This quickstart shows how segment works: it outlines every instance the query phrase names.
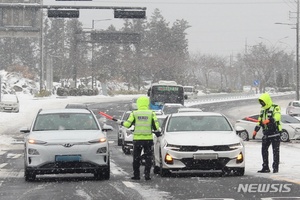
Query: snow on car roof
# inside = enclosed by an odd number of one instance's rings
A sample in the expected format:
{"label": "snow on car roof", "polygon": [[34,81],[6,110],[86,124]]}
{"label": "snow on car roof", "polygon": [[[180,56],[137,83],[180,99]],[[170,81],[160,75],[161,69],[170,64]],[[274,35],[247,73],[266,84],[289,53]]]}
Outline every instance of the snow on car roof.
{"label": "snow on car roof", "polygon": [[86,109],[79,108],[77,109],[49,109],[41,110],[40,114],[46,114],[61,113],[85,113],[83,114],[88,113],[90,113],[90,111]]}
{"label": "snow on car roof", "polygon": [[171,115],[173,116],[224,116],[220,113],[212,112],[182,112],[180,113],[175,113]]}

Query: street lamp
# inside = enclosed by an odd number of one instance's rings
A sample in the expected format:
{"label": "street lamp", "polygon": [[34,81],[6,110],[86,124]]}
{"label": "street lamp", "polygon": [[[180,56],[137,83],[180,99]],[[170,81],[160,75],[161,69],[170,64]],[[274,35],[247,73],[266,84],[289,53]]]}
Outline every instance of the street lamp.
{"label": "street lamp", "polygon": [[264,40],[268,41],[271,45],[273,49],[275,49],[277,44],[281,42],[281,40],[287,39],[289,36],[284,36],[286,37],[281,38],[276,41],[274,45],[273,44],[269,39],[262,37],[257,37],[259,38],[263,40]]}
{"label": "street lamp", "polygon": [[43,45],[44,47],[43,40],[43,0],[40,0],[40,16],[41,14],[40,18],[41,22],[40,20],[40,36],[39,40],[40,52],[40,82],[39,80],[40,84],[40,94],[43,88],[44,74],[44,66],[43,49]]}
{"label": "street lamp", "polygon": [[[267,41],[271,44],[271,48],[272,54],[276,52],[276,47],[278,43],[280,43],[281,40],[288,38],[288,36],[286,36],[282,38],[277,40],[274,45],[269,39],[262,37],[257,37],[259,38]],[[274,80],[275,86],[277,86],[276,75],[276,70],[278,69],[274,68],[273,69]],[[273,62],[273,58],[272,60],[269,61],[272,62]]]}

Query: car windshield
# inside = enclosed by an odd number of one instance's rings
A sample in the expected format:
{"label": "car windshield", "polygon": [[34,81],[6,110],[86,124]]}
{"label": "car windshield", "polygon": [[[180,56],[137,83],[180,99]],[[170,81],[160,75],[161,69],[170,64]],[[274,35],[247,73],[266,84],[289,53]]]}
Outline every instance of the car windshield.
{"label": "car windshield", "polygon": [[161,126],[163,123],[165,119],[166,118],[158,118],[159,125]]}
{"label": "car windshield", "polygon": [[298,102],[293,102],[293,106],[296,107],[300,107],[300,103]]}
{"label": "car windshield", "polygon": [[1,101],[5,101],[16,102],[18,101],[17,97],[14,95],[3,95]]}
{"label": "car windshield", "polygon": [[89,114],[69,113],[56,113],[52,114],[42,114],[38,116],[34,125],[33,130],[34,131],[41,131],[60,130],[99,130],[99,128],[94,118],[94,117]]}
{"label": "car windshield", "polygon": [[184,92],[193,92],[193,88],[188,87],[184,87]]}
{"label": "car windshield", "polygon": [[281,122],[286,123],[300,123],[300,121],[294,117],[293,117],[289,115],[282,115],[281,118]]}
{"label": "car windshield", "polygon": [[164,114],[168,114],[177,113],[179,108],[181,107],[177,106],[179,107],[175,106],[171,106],[169,107],[164,107],[163,110]]}
{"label": "car windshield", "polygon": [[168,123],[167,130],[169,132],[191,131],[232,131],[232,129],[228,121],[222,116],[178,116],[174,117],[171,117]]}

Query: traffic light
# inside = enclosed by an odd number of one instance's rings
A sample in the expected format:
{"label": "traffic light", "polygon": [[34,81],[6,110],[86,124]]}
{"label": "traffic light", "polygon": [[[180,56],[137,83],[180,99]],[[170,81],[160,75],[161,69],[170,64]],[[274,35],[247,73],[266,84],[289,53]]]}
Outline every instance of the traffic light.
{"label": "traffic light", "polygon": [[139,19],[140,18],[145,18],[146,16],[146,11],[144,10],[114,10],[114,18],[135,18]]}
{"label": "traffic light", "polygon": [[48,9],[48,17],[51,18],[79,18],[79,10],[75,10],[59,9]]}

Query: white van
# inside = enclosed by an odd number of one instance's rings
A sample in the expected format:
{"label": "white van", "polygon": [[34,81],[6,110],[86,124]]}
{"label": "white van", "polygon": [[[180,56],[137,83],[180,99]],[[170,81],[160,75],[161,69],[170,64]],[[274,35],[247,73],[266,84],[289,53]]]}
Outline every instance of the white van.
{"label": "white van", "polygon": [[195,90],[194,86],[183,86],[184,90],[184,95],[188,97],[186,98],[189,99],[197,98],[197,93],[199,92]]}

